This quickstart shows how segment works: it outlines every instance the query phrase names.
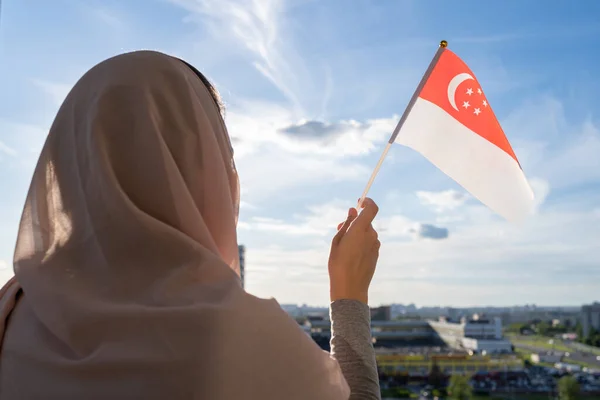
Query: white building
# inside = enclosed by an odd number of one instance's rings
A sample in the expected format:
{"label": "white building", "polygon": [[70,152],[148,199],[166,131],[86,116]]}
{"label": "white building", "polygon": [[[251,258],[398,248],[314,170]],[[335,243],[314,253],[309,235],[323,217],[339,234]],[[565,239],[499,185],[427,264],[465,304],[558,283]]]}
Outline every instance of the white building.
{"label": "white building", "polygon": [[485,319],[475,315],[470,319],[463,318],[460,322],[453,322],[442,318],[440,321],[429,321],[430,325],[444,342],[450,347],[460,349],[469,350],[479,354],[508,353],[512,352],[512,346],[511,342],[503,338],[501,317],[497,317],[490,319]]}
{"label": "white building", "polygon": [[500,317],[495,317],[491,319],[481,319],[476,315],[470,320],[463,319],[464,329],[464,336],[469,338],[493,340],[499,340],[503,339],[502,330],[502,322]]}

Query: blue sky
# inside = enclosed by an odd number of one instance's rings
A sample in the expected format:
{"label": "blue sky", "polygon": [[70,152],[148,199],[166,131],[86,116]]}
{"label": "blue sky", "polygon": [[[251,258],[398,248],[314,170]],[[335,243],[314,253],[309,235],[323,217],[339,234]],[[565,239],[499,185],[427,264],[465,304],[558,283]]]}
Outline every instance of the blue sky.
{"label": "blue sky", "polygon": [[485,208],[415,152],[396,144],[392,149],[370,194],[381,206],[377,223],[382,239],[381,259],[371,288],[371,303],[413,303],[428,305],[580,304],[598,300],[600,289],[600,157],[600,80],[597,76],[600,2],[582,1],[574,5],[559,1],[534,2],[429,1],[303,0],[85,0],[4,0],[0,29],[0,282],[12,275],[11,260],[19,217],[38,152],[60,103],[77,79],[94,64],[118,53],[139,49],[157,49],[188,60],[215,82],[228,106],[226,121],[234,141],[243,199],[239,230],[239,241],[247,246],[247,290],[286,303],[326,304],[328,300],[327,257],[330,238],[349,206],[354,206],[387,140],[441,39],[449,40],[449,47],[468,63],[482,85],[515,150],[537,196],[537,213],[521,226],[510,225]]}

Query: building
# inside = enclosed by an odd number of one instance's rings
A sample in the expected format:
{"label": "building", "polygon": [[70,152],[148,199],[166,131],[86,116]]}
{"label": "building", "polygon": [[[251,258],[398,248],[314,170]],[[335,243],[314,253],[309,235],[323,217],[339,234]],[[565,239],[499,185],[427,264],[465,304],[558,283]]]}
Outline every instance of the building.
{"label": "building", "polygon": [[444,344],[428,322],[423,320],[379,321],[375,320],[371,322],[371,328],[374,347],[380,348],[415,347],[443,346]]}
{"label": "building", "polygon": [[[281,308],[291,316],[291,317],[299,319],[314,319],[315,316],[321,317],[321,321],[327,319],[329,315],[329,308],[325,307],[315,307],[304,304],[305,305],[287,304],[281,304]],[[328,327],[330,325],[329,321],[325,321]]]}
{"label": "building", "polygon": [[[417,347],[443,346],[444,344],[439,338],[427,321],[419,320],[405,320],[401,321],[371,321],[371,329],[374,347],[378,348]],[[311,329],[311,336],[317,341],[322,340],[329,340],[331,333],[331,322],[325,319],[321,320],[313,320],[309,321]]]}
{"label": "building", "polygon": [[489,318],[482,318],[475,314],[471,319],[463,318],[459,323],[442,317],[439,321],[429,321],[429,323],[444,343],[451,348],[464,350],[472,352],[476,354],[512,353],[512,346],[511,342],[503,338],[502,329],[502,322],[500,317]]}
{"label": "building", "polygon": [[[456,351],[473,354],[504,354],[513,352],[512,343],[503,337],[501,317],[497,317],[490,319],[475,317],[469,320],[464,319],[460,322],[454,322],[443,318],[439,321],[410,319],[396,320],[385,320],[389,314],[389,308],[372,309],[372,315],[379,318],[373,318],[371,322],[371,331],[374,347],[381,348],[395,349],[401,347],[413,348],[420,347],[444,347]],[[315,341],[326,343],[330,337],[331,324],[325,308],[321,314],[325,318],[304,318],[302,324],[307,319],[307,328]],[[316,315],[318,313],[310,313],[295,306],[291,307],[285,305],[281,307],[294,317]]]}
{"label": "building", "polygon": [[[463,340],[458,340],[461,348],[450,349],[438,333],[443,329],[433,327],[438,323],[425,320],[407,320],[385,321],[371,320],[371,329],[376,358],[379,371],[389,376],[412,378],[427,377],[434,365],[438,366],[444,375],[459,374],[473,374],[485,372],[500,371],[504,373],[523,370],[523,361],[514,354],[492,354],[500,351],[469,351],[462,346]],[[511,343],[502,339],[501,326],[499,318],[486,325],[481,318],[479,323],[451,323],[447,323],[446,329],[463,339],[465,331],[470,335],[487,339],[472,339],[477,342],[473,345],[494,350],[491,344],[504,344],[496,347],[502,350],[511,349]],[[300,325],[323,350],[330,351],[331,323],[328,319],[313,319],[305,319]],[[496,325],[500,323],[500,332]]]}
{"label": "building", "polygon": [[389,306],[379,306],[381,307],[370,308],[371,320],[374,321],[387,321],[391,320],[391,307]]}
{"label": "building", "polygon": [[600,331],[600,303],[596,302],[590,305],[586,305],[582,306],[581,311],[581,316],[582,332],[584,337],[588,337],[592,330]]}
{"label": "building", "polygon": [[245,288],[245,246],[243,245],[239,245],[238,248],[239,255],[240,273],[242,288]]}
{"label": "building", "polygon": [[445,353],[441,352],[419,353],[413,353],[405,354],[376,349],[376,359],[379,370],[387,375],[398,376],[405,375],[411,377],[424,376],[428,376],[433,366],[436,364],[444,375],[467,374],[471,375],[484,372],[501,371],[505,372],[512,371],[521,371],[523,368],[523,363],[516,355],[495,357],[479,355],[472,355],[464,353]]}

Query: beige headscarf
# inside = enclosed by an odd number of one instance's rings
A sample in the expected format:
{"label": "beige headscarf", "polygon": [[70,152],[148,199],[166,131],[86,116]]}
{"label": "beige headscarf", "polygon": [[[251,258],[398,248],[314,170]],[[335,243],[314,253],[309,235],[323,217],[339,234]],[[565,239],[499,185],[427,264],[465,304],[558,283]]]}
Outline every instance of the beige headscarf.
{"label": "beige headscarf", "polygon": [[170,399],[347,399],[350,393],[336,361],[320,349],[273,300],[262,300],[246,294],[240,286],[236,232],[238,201],[238,181],[229,138],[218,109],[205,86],[183,61],[158,53],[145,51],[122,55],[103,62],[84,75],[65,100],[53,124],[34,174],[20,225],[14,263],[16,277],[3,288],[0,303],[0,400],[56,399],[67,400]]}

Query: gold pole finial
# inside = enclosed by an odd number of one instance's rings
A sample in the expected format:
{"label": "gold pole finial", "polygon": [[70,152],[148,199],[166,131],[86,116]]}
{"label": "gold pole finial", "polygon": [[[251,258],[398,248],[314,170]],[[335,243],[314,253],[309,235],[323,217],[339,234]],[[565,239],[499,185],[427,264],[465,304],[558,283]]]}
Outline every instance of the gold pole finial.
{"label": "gold pole finial", "polygon": [[448,46],[448,42],[446,40],[442,40],[440,43],[440,47],[445,48]]}

